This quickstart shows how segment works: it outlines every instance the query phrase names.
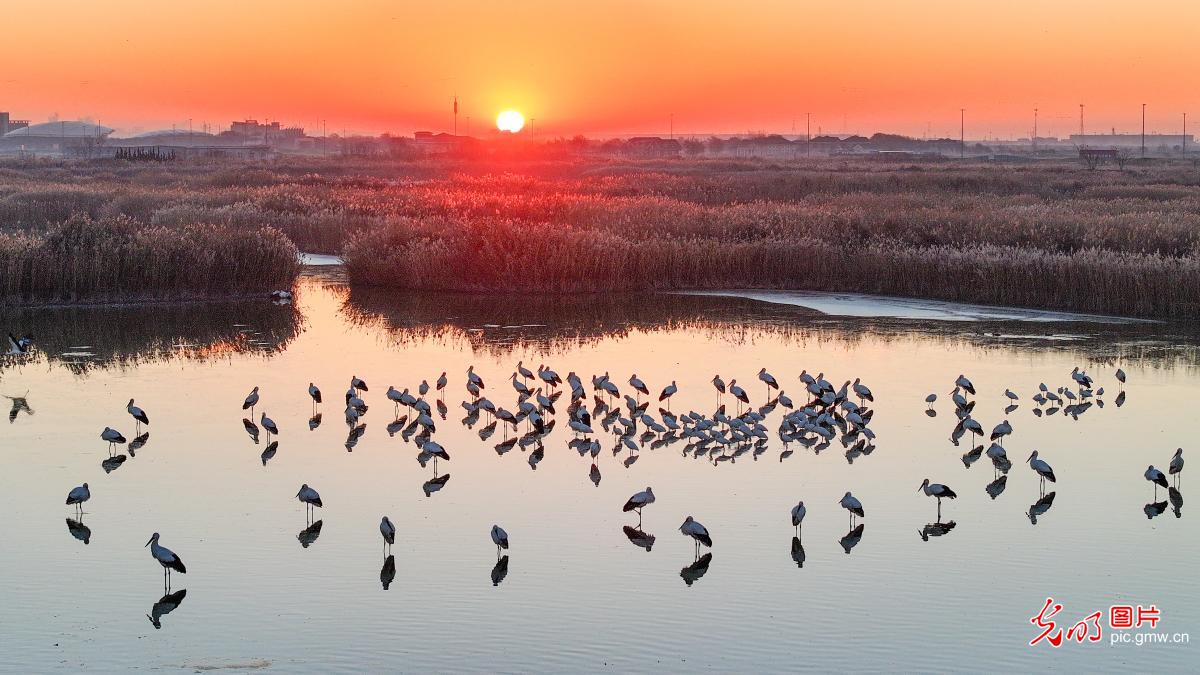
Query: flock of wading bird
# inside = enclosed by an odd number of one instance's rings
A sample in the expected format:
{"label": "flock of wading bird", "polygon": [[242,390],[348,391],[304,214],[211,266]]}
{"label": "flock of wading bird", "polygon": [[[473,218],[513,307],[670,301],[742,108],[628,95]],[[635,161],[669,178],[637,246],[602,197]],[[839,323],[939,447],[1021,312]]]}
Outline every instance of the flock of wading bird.
{"label": "flock of wading bird", "polygon": [[[756,376],[765,390],[767,403],[751,408],[749,393],[734,380],[712,379],[718,405],[713,415],[671,413],[670,402],[679,389],[674,381],[659,392],[657,418],[648,411],[651,396],[648,386],[635,374],[627,380],[631,394],[624,394],[608,374],[592,376],[592,408],[582,381],[573,371],[564,380],[544,364],[532,372],[520,362],[507,380],[517,397],[513,410],[498,406],[485,395],[486,385],[472,365],[466,373],[465,427],[472,428],[484,419],[488,421],[477,433],[485,441],[500,427],[504,439],[494,447],[501,456],[518,445],[523,451],[532,448],[527,461],[534,470],[545,455],[543,440],[555,429],[558,400],[569,389],[565,421],[573,436],[568,445],[583,457],[592,456],[589,478],[598,486],[601,476],[595,461],[604,448],[595,427],[613,438],[612,455],[627,454],[622,463],[629,468],[647,442],[652,449],[685,441],[684,456],[703,457],[718,465],[748,453],[755,459],[766,449],[770,435],[763,421],[778,407],[786,410],[775,432],[784,445],[780,462],[792,454],[792,443],[820,452],[837,440],[846,450],[847,462],[872,453],[875,436],[870,427],[874,394],[858,378],[836,387],[821,374],[800,373],[804,403],[798,406],[764,367]],[[448,379],[444,371],[432,386],[423,380],[414,393],[389,387],[386,393],[396,416],[387,431],[415,444],[419,464],[434,463],[434,478],[423,486],[427,497],[444,486],[450,475],[437,476],[436,461],[450,461],[449,452],[432,437],[438,427],[434,415],[445,421],[448,412],[444,400]],[[1103,407],[1104,387],[1095,388],[1092,377],[1076,367],[1071,373],[1072,385],[1052,388],[1043,383],[1032,397],[1037,417],[1061,414],[1077,420],[1093,406]],[[993,500],[1004,490],[1011,465],[1003,444],[1014,428],[1006,418],[989,433],[990,447],[976,446],[962,457],[967,468],[985,453],[995,467],[996,479],[985,488]],[[957,420],[950,439],[956,446],[967,433],[982,440],[985,428],[973,416],[976,390],[969,378],[959,375],[950,394]],[[367,382],[353,375],[344,396],[349,451],[365,431]],[[277,450],[280,430],[264,411],[253,421],[261,397],[257,386],[244,399],[242,409],[251,412],[242,422],[256,444],[261,430],[266,430],[268,444],[261,457],[264,465]],[[689,585],[706,572],[712,554],[701,555],[701,547],[713,547],[713,538],[706,527],[689,514],[678,530],[695,542],[695,561],[680,572]],[[1143,476],[1157,488],[1164,487],[1178,518],[1183,500],[1177,486],[1184,464],[1181,448],[1169,460],[1167,474],[1151,465]],[[1027,512],[1032,524],[1052,506],[1055,492],[1046,493],[1046,483],[1058,481],[1052,466],[1035,449],[1025,460],[1040,481],[1040,498]],[[631,542],[649,551],[656,538],[640,529],[642,510],[657,501],[652,486],[629,497],[622,510],[638,514],[638,527],[623,528]],[[941,501],[959,497],[951,487],[925,479],[917,489],[937,501],[937,520],[918,532],[923,539],[948,533],[956,523],[941,521]],[[320,534],[321,520],[312,521],[315,509],[325,507],[319,491],[304,483],[294,496],[306,507],[306,529],[297,537],[306,548]],[[849,490],[837,503],[849,513],[850,531],[838,541],[848,555],[862,537],[865,508]],[[160,534],[154,533],[146,545],[163,570],[168,602],[171,572],[187,573],[181,557],[159,543]],[[395,576],[395,560],[390,551],[398,529],[386,515],[378,524],[386,555],[381,577],[385,590]],[[491,581],[497,585],[507,574],[509,534],[497,524],[488,532],[498,554]],[[803,500],[790,509],[793,560],[802,567],[805,553],[799,537],[807,509]],[[92,498],[88,483],[71,490],[65,503],[76,506],[81,521],[83,504]],[[313,404],[310,430],[321,424],[322,392],[312,382],[307,389]],[[132,398],[125,407],[138,431],[151,420]],[[119,432],[107,426],[101,434],[111,450],[128,440]],[[1163,513],[1169,502],[1150,502],[1145,509],[1148,518]],[[1120,388],[1115,405],[1123,405],[1125,373],[1119,368],[1114,375]],[[1019,396],[1007,388],[1005,416],[1016,409]],[[927,414],[933,418],[937,394],[929,394]],[[736,412],[728,414],[724,397],[732,397]],[[425,398],[432,390],[437,395],[433,406]],[[129,444],[145,443],[146,432]]]}

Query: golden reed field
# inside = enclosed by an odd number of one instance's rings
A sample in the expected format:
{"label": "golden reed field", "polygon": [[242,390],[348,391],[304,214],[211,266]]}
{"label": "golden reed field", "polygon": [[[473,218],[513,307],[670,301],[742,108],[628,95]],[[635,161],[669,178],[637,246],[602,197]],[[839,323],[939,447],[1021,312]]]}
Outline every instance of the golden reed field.
{"label": "golden reed field", "polygon": [[690,159],[663,161],[572,160],[515,162],[407,161],[338,158],[232,165],[184,163],[149,166],[118,162],[35,163],[0,165],[0,297],[15,303],[106,301],[145,298],[227,297],[262,293],[289,285],[297,273],[296,250],[342,254],[354,285],[484,292],[589,292],[736,288],[833,290],[1170,319],[1194,319],[1200,306],[1200,173],[1190,164],[1140,166],[1129,170],[1089,171],[1077,165],[900,164],[848,159],[782,163],[755,160]]}

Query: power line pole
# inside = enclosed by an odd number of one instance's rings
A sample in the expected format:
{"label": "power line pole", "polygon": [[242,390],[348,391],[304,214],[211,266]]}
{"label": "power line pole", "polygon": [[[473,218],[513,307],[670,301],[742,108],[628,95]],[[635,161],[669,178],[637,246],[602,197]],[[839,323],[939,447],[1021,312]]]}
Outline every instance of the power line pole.
{"label": "power line pole", "polygon": [[457,138],[457,126],[458,108],[458,104],[457,95],[455,94],[453,98],[453,135]]}
{"label": "power line pole", "polygon": [[1036,154],[1037,150],[1038,116],[1038,108],[1034,107],[1034,118],[1033,133],[1031,141],[1033,153]]}
{"label": "power line pole", "polygon": [[673,127],[673,117],[674,119],[673,113],[670,113],[669,132],[670,138],[672,141],[674,136]]}
{"label": "power line pole", "polygon": [[1144,102],[1142,105],[1142,120],[1141,143],[1141,155],[1144,159],[1146,153],[1145,144],[1145,115],[1146,105]]}
{"label": "power line pole", "polygon": [[811,112],[806,112],[806,155],[811,155]]}
{"label": "power line pole", "polygon": [[1080,134],[1081,138],[1080,140],[1081,144],[1084,140],[1083,137],[1085,133],[1084,128],[1084,104],[1079,104],[1080,112]]}
{"label": "power line pole", "polygon": [[1183,135],[1181,140],[1182,146],[1182,156],[1186,159],[1187,128],[1187,113],[1186,110],[1183,114]]}
{"label": "power line pole", "polygon": [[960,108],[960,159],[965,158],[965,108]]}

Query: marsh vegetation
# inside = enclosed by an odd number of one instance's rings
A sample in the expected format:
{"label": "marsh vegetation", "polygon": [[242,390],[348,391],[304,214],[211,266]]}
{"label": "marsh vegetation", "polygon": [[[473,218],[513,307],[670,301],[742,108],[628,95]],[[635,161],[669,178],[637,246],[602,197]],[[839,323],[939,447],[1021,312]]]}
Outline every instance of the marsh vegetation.
{"label": "marsh vegetation", "polygon": [[[288,240],[301,250],[344,255],[354,284],[420,290],[583,292],[735,288],[773,288],[850,291],[969,302],[1166,318],[1192,318],[1200,307],[1200,174],[1188,165],[1143,166],[1131,171],[1092,172],[1075,165],[899,164],[858,160],[782,163],[746,160],[478,162],[431,160],[407,162],[344,159],[215,166],[184,163],[149,167],[122,162],[30,165],[0,171],[0,228],[6,261],[72,228],[111,228],[125,257],[169,249],[150,278],[128,264],[77,276],[73,286],[48,290],[64,298],[121,293],[134,285],[161,287],[168,294],[229,293],[231,283],[254,291],[291,280],[296,272],[279,260],[290,255]],[[205,260],[240,271],[227,279],[188,260],[177,246],[183,242]],[[17,283],[8,261],[6,296],[19,297],[38,287],[25,271]]]}

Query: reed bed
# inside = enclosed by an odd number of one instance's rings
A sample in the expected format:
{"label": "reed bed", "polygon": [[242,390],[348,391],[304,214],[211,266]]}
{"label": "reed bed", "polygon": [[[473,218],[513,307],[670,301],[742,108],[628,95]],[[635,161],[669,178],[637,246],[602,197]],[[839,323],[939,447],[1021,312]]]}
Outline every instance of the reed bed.
{"label": "reed bed", "polygon": [[[1174,318],[1196,318],[1196,262],[1200,255],[1200,172],[1183,165],[1145,166],[1133,171],[1087,171],[1073,165],[994,166],[926,163],[909,165],[863,161],[790,162],[700,159],[673,161],[549,161],[505,164],[455,161],[298,160],[207,168],[188,163],[150,167],[113,162],[36,166],[22,172],[0,169],[0,231],[46,237],[72,217],[135,223],[147,232],[184,231],[204,223],[234,237],[254,239],[265,226],[307,252],[345,254],[354,283],[417,289],[576,292],[747,287],[844,290],[1046,308]],[[15,234],[3,245],[14,250],[31,244]]]}
{"label": "reed bed", "polygon": [[298,253],[294,244],[279,231],[269,228],[248,230],[209,225],[190,225],[174,228],[146,226],[124,218],[96,221],[79,215],[44,232],[0,234],[0,298],[7,304],[40,304],[196,299],[265,294],[280,288],[290,288],[299,271]]}

